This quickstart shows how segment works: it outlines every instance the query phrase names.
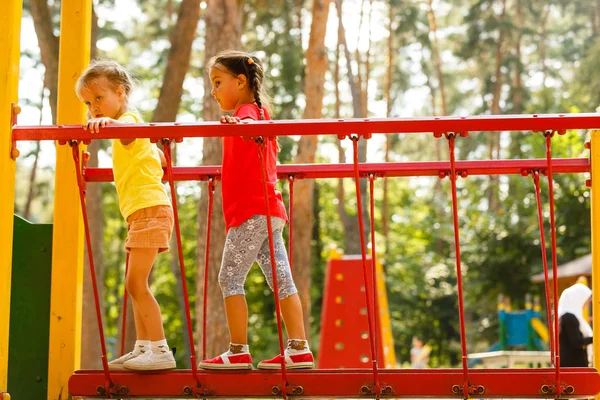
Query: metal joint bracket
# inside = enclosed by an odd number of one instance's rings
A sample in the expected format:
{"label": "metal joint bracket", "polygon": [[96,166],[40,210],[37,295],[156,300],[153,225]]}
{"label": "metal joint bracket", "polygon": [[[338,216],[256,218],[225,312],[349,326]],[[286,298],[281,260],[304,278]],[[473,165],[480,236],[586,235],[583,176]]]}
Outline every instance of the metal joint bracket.
{"label": "metal joint bracket", "polygon": [[[11,123],[10,127],[11,133],[10,138],[11,136],[10,157],[11,159],[15,160],[19,157],[20,153],[17,147],[15,138],[14,137],[13,127],[17,124],[17,116],[21,111],[21,107],[17,104],[11,102]],[[0,392],[0,396],[4,395]],[[4,399],[1,396],[0,399]]]}

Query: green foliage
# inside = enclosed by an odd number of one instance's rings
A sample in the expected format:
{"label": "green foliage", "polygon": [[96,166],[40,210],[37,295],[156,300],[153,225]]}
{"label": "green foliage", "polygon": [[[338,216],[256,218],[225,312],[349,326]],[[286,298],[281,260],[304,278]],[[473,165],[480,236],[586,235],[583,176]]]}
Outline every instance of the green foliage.
{"label": "green foliage", "polygon": [[244,46],[248,51],[257,53],[265,65],[267,73],[265,81],[274,99],[274,109],[273,118],[278,119],[287,119],[300,118],[302,111],[298,103],[298,98],[303,89],[304,70],[301,31],[299,27],[299,19],[301,10],[293,2],[285,1],[278,1],[278,6],[260,7],[260,1],[245,2],[245,33],[243,37]]}

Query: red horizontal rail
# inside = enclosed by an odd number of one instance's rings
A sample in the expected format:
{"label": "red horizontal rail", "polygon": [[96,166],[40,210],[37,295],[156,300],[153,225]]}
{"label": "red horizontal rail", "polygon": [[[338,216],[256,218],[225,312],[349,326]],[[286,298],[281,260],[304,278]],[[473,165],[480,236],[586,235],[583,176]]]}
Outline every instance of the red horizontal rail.
{"label": "red horizontal rail", "polygon": [[[554,398],[554,368],[536,369],[470,369],[469,380],[475,392],[470,397],[487,398]],[[368,369],[346,369],[340,370],[289,371],[287,375],[289,387],[285,391],[292,396],[313,397],[371,398],[375,396],[372,390],[372,371]],[[456,391],[457,386],[462,386],[462,369],[433,369],[423,370],[401,369],[384,369],[379,375],[384,398],[463,398],[463,394]],[[279,371],[250,371],[198,372],[202,386],[198,390],[200,398],[241,397],[273,398],[277,393],[281,380]],[[190,396],[195,380],[189,370],[176,370],[169,372],[148,373],[112,372],[111,377],[115,384],[114,391],[125,397],[167,397],[180,398]],[[561,373],[562,398],[569,397],[577,398],[594,397],[600,393],[600,376],[595,368],[562,368]],[[107,398],[97,390],[105,385],[102,371],[82,370],[75,373],[69,380],[69,394],[74,396]]]}
{"label": "red horizontal rail", "polygon": [[595,113],[583,114],[559,114],[483,116],[449,117],[350,119],[292,120],[260,121],[244,122],[238,125],[229,125],[216,122],[192,123],[160,123],[117,125],[111,125],[101,129],[99,133],[92,134],[82,129],[81,125],[37,126],[13,126],[13,141],[31,140],[57,140],[61,141],[144,137],[159,140],[163,138],[242,136],[289,136],[296,135],[305,136],[327,134],[347,135],[352,134],[368,135],[374,133],[403,133],[501,131],[538,131],[600,128],[600,114]]}
{"label": "red horizontal rail", "polygon": [[[438,176],[442,173],[449,173],[450,169],[449,162],[398,162],[394,163],[365,163],[359,164],[359,174],[364,177],[372,174],[379,177],[410,176]],[[520,174],[524,171],[537,170],[544,171],[548,162],[544,159],[530,159],[526,160],[515,159],[509,160],[456,161],[458,174],[465,172],[469,175],[489,175]],[[279,179],[286,179],[290,176],[300,179],[331,178],[346,178],[353,177],[353,164],[284,164],[277,167]],[[173,167],[173,176],[176,181],[185,181],[206,180],[210,177],[220,178],[221,166],[199,166],[197,167]],[[584,158],[553,159],[553,173],[581,173],[590,171],[589,159]],[[112,168],[86,168],[85,179],[89,182],[108,182],[113,181]]]}

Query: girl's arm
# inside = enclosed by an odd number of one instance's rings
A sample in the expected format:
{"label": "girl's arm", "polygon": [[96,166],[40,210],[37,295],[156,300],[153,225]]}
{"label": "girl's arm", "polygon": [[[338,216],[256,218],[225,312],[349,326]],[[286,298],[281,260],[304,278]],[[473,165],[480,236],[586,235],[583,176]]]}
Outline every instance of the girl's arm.
{"label": "girl's arm", "polygon": [[157,147],[157,148],[159,155],[162,167],[166,167],[167,166],[167,162],[163,152],[161,149]]}

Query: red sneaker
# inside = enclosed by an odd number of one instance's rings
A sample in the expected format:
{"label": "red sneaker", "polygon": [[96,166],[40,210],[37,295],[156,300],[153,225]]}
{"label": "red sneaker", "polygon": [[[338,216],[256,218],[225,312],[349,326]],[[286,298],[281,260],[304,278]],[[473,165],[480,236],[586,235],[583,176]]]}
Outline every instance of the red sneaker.
{"label": "red sneaker", "polygon": [[[299,353],[295,354],[290,354],[285,350],[285,360],[287,369],[309,369],[314,368],[314,358],[312,352]],[[281,369],[281,355],[278,355],[273,358],[269,360],[265,360],[260,362],[257,367],[260,369]]]}
{"label": "red sneaker", "polygon": [[203,360],[198,364],[198,368],[207,369],[252,369],[252,358],[250,353],[244,353],[234,354],[228,351],[214,358],[207,360]]}

